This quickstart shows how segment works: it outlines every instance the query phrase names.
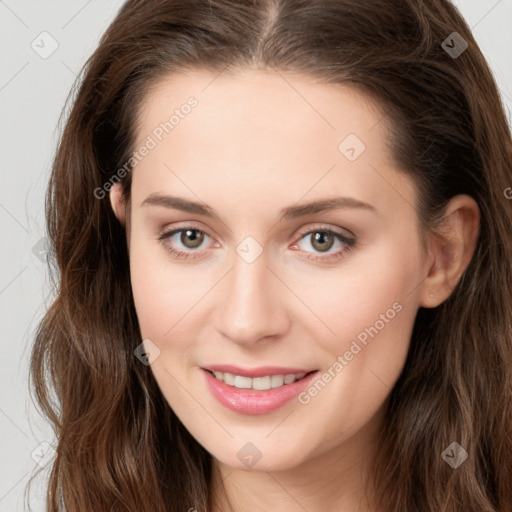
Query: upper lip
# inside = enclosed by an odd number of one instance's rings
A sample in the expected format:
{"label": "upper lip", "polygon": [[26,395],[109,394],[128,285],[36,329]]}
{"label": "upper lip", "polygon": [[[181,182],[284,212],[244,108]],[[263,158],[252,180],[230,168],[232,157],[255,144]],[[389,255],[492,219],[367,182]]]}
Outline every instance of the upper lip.
{"label": "upper lip", "polygon": [[214,372],[215,371],[252,378],[276,375],[280,375],[308,373],[316,370],[311,369],[286,367],[265,366],[254,368],[242,368],[232,365],[208,365],[201,368]]}

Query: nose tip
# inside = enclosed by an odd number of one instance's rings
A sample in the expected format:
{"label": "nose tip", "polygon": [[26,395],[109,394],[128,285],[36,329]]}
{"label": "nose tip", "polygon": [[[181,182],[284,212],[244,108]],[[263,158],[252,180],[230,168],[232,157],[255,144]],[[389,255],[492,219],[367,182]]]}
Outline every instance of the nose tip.
{"label": "nose tip", "polygon": [[234,342],[241,344],[250,344],[262,339],[283,335],[289,327],[289,320],[285,303],[282,299],[282,285],[267,266],[265,258],[260,257],[249,263],[242,258],[237,257],[219,292],[216,320],[216,328],[224,336]]}

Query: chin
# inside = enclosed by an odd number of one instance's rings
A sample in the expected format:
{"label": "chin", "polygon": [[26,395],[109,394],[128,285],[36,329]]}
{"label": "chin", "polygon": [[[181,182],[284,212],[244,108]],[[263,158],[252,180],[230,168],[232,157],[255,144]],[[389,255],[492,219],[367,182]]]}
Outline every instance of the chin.
{"label": "chin", "polygon": [[298,466],[304,462],[305,455],[299,446],[291,447],[289,453],[280,446],[269,446],[258,448],[256,443],[247,442],[240,448],[236,448],[235,456],[226,457],[226,450],[218,454],[211,452],[213,457],[223,464],[233,469],[254,472],[271,472],[288,470]]}

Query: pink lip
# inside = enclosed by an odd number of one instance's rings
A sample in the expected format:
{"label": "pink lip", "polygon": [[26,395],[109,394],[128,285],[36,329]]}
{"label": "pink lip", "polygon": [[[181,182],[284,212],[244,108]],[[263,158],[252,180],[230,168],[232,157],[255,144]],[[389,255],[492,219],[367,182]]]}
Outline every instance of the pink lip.
{"label": "pink lip", "polygon": [[[250,415],[260,415],[269,413],[274,411],[281,407],[296,396],[310,384],[317,374],[317,370],[313,372],[296,382],[272,389],[263,391],[259,391],[250,389],[239,389],[228,385],[214,377],[208,370],[202,369],[206,379],[206,383],[210,391],[213,395],[221,404],[235,412]],[[300,371],[293,370],[293,371],[279,372],[279,374],[294,373],[303,373]],[[265,373],[264,375],[278,374],[278,371],[273,373]],[[262,375],[259,368],[260,376]],[[232,372],[240,375],[240,373]]]}
{"label": "pink lip", "polygon": [[259,377],[277,375],[308,373],[315,370],[313,369],[305,369],[286,367],[265,366],[251,369],[245,369],[231,365],[209,365],[203,367],[203,369],[212,371],[226,372],[231,374],[254,378]]}

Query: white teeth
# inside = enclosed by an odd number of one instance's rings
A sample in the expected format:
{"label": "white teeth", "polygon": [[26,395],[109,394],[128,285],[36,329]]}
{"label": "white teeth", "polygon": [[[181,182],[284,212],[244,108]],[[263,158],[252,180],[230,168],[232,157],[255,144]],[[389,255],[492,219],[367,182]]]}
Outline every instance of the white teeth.
{"label": "white teeth", "polygon": [[267,390],[271,388],[271,379],[270,375],[265,377],[261,377],[250,379],[248,380],[252,380],[252,388],[258,390]]}
{"label": "white teeth", "polygon": [[234,382],[234,386],[241,389],[250,389],[252,386],[252,379],[247,377],[237,375],[235,378]]}
{"label": "white teeth", "polygon": [[280,375],[276,375],[252,378],[232,374],[225,372],[214,371],[213,373],[216,379],[224,382],[226,384],[241,389],[267,390],[281,387],[281,386],[290,384],[304,377],[306,373]]}
{"label": "white teeth", "polygon": [[284,376],[282,375],[273,375],[271,378],[271,387],[274,388],[281,387],[284,383]]}
{"label": "white teeth", "polygon": [[220,373],[222,377],[220,378],[216,376],[219,380],[222,380],[227,384],[231,386],[235,386],[235,376],[232,374],[227,373],[219,372]]}
{"label": "white teeth", "polygon": [[284,384],[290,384],[294,382],[295,380],[295,375],[293,374],[286,374],[284,378]]}

